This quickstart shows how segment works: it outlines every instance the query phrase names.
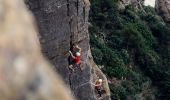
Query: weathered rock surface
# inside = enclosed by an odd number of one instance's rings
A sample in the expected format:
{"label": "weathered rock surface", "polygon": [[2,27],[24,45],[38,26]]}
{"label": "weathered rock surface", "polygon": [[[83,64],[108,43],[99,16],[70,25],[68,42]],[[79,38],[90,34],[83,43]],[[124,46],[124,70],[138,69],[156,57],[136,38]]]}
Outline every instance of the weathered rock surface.
{"label": "weathered rock surface", "polygon": [[[108,87],[107,80],[103,73],[99,70],[93,62],[90,52],[89,38],[88,29],[88,18],[90,6],[90,2],[87,0],[35,0],[26,0],[26,3],[33,13],[35,15],[40,34],[39,35],[40,40],[43,54],[47,57],[50,62],[54,65],[56,70],[62,77],[67,85],[71,88],[72,92],[72,94],[76,99],[77,100],[95,100],[97,99],[94,91],[94,88],[91,84],[97,77],[105,79],[104,84],[105,89],[107,92],[104,97],[103,100],[108,100],[110,99],[109,95],[110,95]],[[67,53],[70,49],[73,43],[78,43],[78,44],[82,49],[81,64],[82,62],[84,71],[83,69],[82,73],[79,69],[76,69],[75,73],[71,73],[68,68],[68,63],[69,63],[68,59],[69,55]]]}
{"label": "weathered rock surface", "polygon": [[132,4],[136,5],[140,2],[143,3],[145,1],[143,0],[120,0],[123,4],[127,5]]}
{"label": "weathered rock surface", "polygon": [[170,1],[168,0],[156,0],[155,6],[156,10],[160,16],[162,16],[165,22],[169,25],[170,25]]}
{"label": "weathered rock surface", "polygon": [[0,100],[73,100],[68,91],[69,91],[63,83],[61,79],[53,72],[51,68],[41,55],[40,50],[39,44],[35,29],[33,24],[32,23],[32,18],[26,9],[25,5],[22,0],[0,0]]}
{"label": "weathered rock surface", "polygon": [[124,6],[131,5],[132,5],[137,8],[141,6],[144,2],[144,0],[120,0],[119,6],[121,9],[126,7]]}

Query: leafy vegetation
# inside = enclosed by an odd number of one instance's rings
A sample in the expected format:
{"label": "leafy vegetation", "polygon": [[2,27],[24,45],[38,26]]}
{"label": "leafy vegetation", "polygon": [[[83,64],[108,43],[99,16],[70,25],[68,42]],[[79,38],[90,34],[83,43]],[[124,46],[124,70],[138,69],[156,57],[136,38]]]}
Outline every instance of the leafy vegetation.
{"label": "leafy vegetation", "polygon": [[[170,29],[166,25],[160,16],[157,15],[155,11],[152,7],[143,6],[143,9],[138,9],[138,10],[131,5],[127,6],[126,9],[119,9],[118,4],[118,0],[91,0],[91,4],[90,21],[92,25],[89,29],[90,33],[90,40],[93,58],[98,65],[105,65],[102,69],[107,75],[109,79],[116,78],[116,84],[114,81],[110,84],[110,88],[112,96],[111,96],[113,100],[125,100],[129,98],[132,100],[136,100],[138,95],[142,93],[147,90],[153,90],[150,94],[143,97],[145,99],[146,99],[155,95],[158,99],[160,98],[165,100],[170,97],[170,51],[169,47],[170,41]],[[158,87],[158,92],[154,91],[153,87],[154,86]],[[146,89],[146,83],[149,83]]]}

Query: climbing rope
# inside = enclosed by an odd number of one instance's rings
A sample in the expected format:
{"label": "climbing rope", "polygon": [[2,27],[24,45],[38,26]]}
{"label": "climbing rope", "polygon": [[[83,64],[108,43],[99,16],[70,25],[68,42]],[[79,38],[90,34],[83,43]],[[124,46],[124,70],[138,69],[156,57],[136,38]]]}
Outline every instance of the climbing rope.
{"label": "climbing rope", "polygon": [[61,8],[61,7],[69,4],[70,3],[66,3],[61,5],[57,5],[56,4],[57,8]]}
{"label": "climbing rope", "polygon": [[77,89],[89,83],[90,84],[92,83],[88,81],[89,82],[86,82],[75,88]]}

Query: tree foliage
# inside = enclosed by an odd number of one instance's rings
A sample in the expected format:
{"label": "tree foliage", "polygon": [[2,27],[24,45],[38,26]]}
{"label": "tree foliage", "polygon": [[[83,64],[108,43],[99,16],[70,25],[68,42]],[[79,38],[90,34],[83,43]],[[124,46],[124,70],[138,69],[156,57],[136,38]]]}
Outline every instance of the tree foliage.
{"label": "tree foliage", "polygon": [[[154,8],[145,6],[141,9],[136,10],[134,6],[128,5],[125,10],[120,10],[117,4],[119,0],[91,0],[90,23],[91,21],[92,25],[89,29],[90,33],[90,40],[92,52],[93,57],[96,63],[100,65],[104,65],[104,68],[102,69],[110,78],[115,77],[118,79],[126,78],[128,80],[122,82],[118,85],[110,84],[111,93],[114,100],[126,100],[130,96],[132,100],[136,95],[142,92],[142,84],[152,81],[153,85],[157,86],[159,91],[156,98],[161,98],[165,100],[169,98],[170,90],[170,51],[169,47],[170,41],[170,29],[166,25],[160,16],[157,15]],[[143,8],[145,11],[144,13]]]}

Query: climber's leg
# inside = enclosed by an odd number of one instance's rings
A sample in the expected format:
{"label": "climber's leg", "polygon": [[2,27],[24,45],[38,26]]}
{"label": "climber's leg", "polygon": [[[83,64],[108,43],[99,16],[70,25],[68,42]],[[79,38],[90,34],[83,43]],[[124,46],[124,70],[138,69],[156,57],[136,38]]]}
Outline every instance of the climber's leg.
{"label": "climber's leg", "polygon": [[71,69],[74,73],[74,70],[73,65],[69,65],[69,69]]}
{"label": "climber's leg", "polygon": [[99,97],[98,100],[102,100],[102,97]]}
{"label": "climber's leg", "polygon": [[84,67],[83,69],[83,63],[80,63],[79,66],[81,71],[83,71]]}
{"label": "climber's leg", "polygon": [[103,94],[99,93],[99,97],[103,96],[101,95]]}
{"label": "climber's leg", "polygon": [[101,97],[102,96],[101,89],[99,88],[97,88],[97,92],[99,97]]}
{"label": "climber's leg", "polygon": [[78,64],[77,65],[78,69],[80,69],[80,71],[83,71],[84,67],[83,69],[83,63],[81,62]]}
{"label": "climber's leg", "polygon": [[74,60],[70,57],[69,58],[69,66],[68,66],[71,71],[74,72],[74,67],[73,69],[75,62],[74,64]]}
{"label": "climber's leg", "polygon": [[82,71],[81,64],[82,63],[77,63],[79,64],[75,64],[75,67],[81,71]]}
{"label": "climber's leg", "polygon": [[101,94],[106,94],[106,91],[105,90],[101,90]]}

